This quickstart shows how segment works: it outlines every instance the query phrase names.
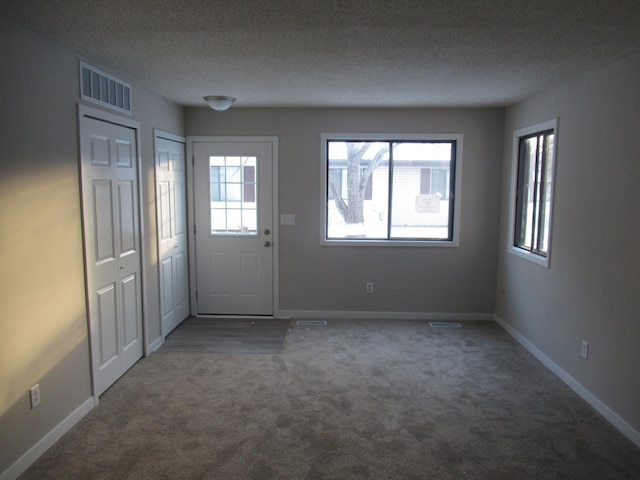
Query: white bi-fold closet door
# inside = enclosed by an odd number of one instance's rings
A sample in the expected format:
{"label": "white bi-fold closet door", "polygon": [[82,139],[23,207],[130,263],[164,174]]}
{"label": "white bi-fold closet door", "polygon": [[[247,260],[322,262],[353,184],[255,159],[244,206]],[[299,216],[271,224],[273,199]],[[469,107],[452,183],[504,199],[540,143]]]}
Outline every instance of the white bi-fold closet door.
{"label": "white bi-fold closet door", "polygon": [[80,106],[80,140],[82,203],[85,253],[86,287],[88,307],[94,394],[96,399],[143,355],[141,237],[140,233],[137,132],[136,123],[118,117],[93,109]]}
{"label": "white bi-fold closet door", "polygon": [[189,289],[186,184],[185,139],[162,131],[155,131],[155,148],[156,200],[157,222],[161,320],[162,336],[165,337],[189,315]]}

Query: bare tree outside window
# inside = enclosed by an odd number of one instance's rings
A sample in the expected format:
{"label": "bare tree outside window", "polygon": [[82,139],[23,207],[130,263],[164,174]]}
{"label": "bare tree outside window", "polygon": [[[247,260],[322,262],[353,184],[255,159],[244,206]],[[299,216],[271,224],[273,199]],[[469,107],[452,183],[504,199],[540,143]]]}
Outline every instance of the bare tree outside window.
{"label": "bare tree outside window", "polygon": [[[383,159],[388,159],[389,148],[387,143],[357,142],[345,142],[346,152],[346,200],[343,196],[342,185],[338,183],[335,176],[329,176],[329,188],[334,199],[338,210],[346,224],[359,224],[364,223],[364,202],[366,189],[373,172]],[[377,149],[371,158],[365,160],[365,153],[375,150],[374,145]]]}

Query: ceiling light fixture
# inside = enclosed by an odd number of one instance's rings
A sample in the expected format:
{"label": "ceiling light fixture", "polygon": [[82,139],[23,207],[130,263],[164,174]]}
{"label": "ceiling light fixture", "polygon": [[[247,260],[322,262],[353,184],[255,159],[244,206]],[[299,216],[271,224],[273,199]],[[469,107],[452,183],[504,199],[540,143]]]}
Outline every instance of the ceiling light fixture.
{"label": "ceiling light fixture", "polygon": [[211,96],[205,96],[204,99],[211,108],[217,111],[224,111],[228,109],[236,100],[236,98],[228,96],[221,96],[213,95]]}

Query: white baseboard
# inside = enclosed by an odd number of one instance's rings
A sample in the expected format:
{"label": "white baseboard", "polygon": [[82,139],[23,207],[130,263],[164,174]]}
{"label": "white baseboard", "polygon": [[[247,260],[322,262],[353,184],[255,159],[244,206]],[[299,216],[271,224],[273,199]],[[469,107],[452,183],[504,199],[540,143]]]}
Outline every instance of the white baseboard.
{"label": "white baseboard", "polygon": [[317,319],[369,319],[376,320],[381,319],[406,320],[456,321],[473,320],[493,321],[495,316],[491,313],[446,313],[412,312],[391,312],[369,311],[329,311],[321,310],[317,311],[313,310],[280,310],[278,313],[278,318]]}
{"label": "white baseboard", "polygon": [[577,394],[588,403],[610,423],[636,445],[640,447],[640,433],[610,408],[564,370],[509,324],[495,314],[494,317],[495,321],[538,360],[550,370],[566,384]]}
{"label": "white baseboard", "polygon": [[43,454],[51,447],[66,433],[82,419],[87,414],[93,409],[96,403],[93,396],[86,400],[68,416],[48,433],[17,460],[6,470],[0,474],[0,480],[14,480],[23,473]]}
{"label": "white baseboard", "polygon": [[154,352],[163,345],[164,341],[162,336],[160,336],[148,346],[148,350],[149,354],[153,353]]}

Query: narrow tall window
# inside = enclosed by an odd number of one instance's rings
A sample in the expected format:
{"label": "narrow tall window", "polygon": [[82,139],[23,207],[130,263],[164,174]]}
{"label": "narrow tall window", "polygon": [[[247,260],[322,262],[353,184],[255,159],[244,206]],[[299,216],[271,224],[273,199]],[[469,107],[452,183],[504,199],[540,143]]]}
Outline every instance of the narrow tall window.
{"label": "narrow tall window", "polygon": [[556,126],[557,122],[553,121],[516,132],[517,146],[517,164],[515,184],[515,209],[513,223],[513,247],[523,251],[528,254],[543,260],[538,262],[548,266],[547,258],[549,254],[553,187],[554,177]]}

